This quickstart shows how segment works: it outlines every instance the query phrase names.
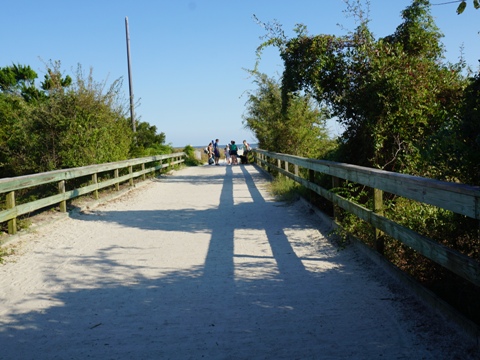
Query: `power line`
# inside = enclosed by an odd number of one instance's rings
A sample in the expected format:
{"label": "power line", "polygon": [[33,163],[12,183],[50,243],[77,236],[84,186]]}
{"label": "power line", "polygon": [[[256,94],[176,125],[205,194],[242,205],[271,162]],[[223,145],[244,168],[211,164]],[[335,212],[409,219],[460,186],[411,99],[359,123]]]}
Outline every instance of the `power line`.
{"label": "power line", "polygon": [[430,4],[433,6],[440,5],[444,5],[456,3],[459,3],[465,0],[457,0],[455,1],[451,1],[442,3]]}

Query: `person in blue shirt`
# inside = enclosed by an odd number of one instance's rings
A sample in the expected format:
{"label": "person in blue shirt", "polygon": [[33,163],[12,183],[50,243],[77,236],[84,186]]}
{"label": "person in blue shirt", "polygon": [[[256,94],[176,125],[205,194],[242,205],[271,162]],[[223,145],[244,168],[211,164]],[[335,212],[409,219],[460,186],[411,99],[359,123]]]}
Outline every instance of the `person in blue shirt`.
{"label": "person in blue shirt", "polygon": [[219,165],[220,156],[219,139],[216,139],[214,143],[213,142],[213,147],[214,155],[215,165]]}

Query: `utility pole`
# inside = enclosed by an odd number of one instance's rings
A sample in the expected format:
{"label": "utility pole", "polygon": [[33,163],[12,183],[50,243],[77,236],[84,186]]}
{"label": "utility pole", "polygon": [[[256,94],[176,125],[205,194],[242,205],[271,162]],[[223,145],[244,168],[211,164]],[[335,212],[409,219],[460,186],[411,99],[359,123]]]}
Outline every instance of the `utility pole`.
{"label": "utility pole", "polygon": [[130,105],[130,111],[132,124],[132,128],[134,133],[136,132],[135,118],[134,113],[134,98],[132,80],[131,71],[130,50],[130,38],[129,34],[128,17],[125,17],[126,36],[127,52],[128,71],[129,83]]}

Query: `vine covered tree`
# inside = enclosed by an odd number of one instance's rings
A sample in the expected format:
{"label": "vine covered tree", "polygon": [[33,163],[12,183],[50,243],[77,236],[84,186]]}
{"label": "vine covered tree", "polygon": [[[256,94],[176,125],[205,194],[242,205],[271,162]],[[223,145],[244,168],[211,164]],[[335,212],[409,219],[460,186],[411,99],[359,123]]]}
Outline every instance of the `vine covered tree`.
{"label": "vine covered tree", "polygon": [[440,131],[449,127],[447,123],[459,116],[455,112],[461,99],[465,82],[460,73],[461,65],[446,65],[442,63],[443,47],[440,41],[442,35],[436,26],[430,14],[430,3],[426,0],[415,0],[402,13],[403,22],[392,35],[376,40],[368,27],[368,19],[360,17],[361,22],[355,31],[344,36],[324,35],[309,36],[304,26],[298,26],[295,30],[298,36],[286,40],[281,33],[274,33],[260,48],[273,45],[278,47],[285,66],[282,81],[282,96],[284,105],[289,102],[289,94],[301,91],[308,93],[331,112],[345,128],[338,160],[395,171],[442,177],[447,175],[440,170],[430,168],[427,161],[430,141]]}

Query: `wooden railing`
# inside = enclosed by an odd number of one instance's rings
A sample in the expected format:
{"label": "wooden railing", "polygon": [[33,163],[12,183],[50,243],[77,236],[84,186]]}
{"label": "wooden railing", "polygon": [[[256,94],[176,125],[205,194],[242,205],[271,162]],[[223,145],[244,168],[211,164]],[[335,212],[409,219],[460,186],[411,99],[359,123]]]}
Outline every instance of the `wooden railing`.
{"label": "wooden railing", "polygon": [[[426,237],[383,216],[383,191],[441,208],[476,219],[480,219],[480,187],[441,181],[341,163],[310,159],[289,155],[270,152],[258,149],[253,150],[256,162],[261,166],[273,170],[290,178],[332,202],[336,206],[340,207],[372,225],[376,230],[376,248],[381,252],[383,247],[380,232],[398,240],[428,258],[476,285],[480,287],[480,263],[471,258]],[[373,209],[369,209],[350,201],[339,195],[320,186],[315,183],[315,172],[332,176],[333,183],[337,185],[340,178],[369,187],[373,189],[374,204]],[[301,168],[304,173],[303,177],[299,175]]]}
{"label": "wooden railing", "polygon": [[[153,156],[122,161],[54,171],[11,178],[0,179],[0,195],[6,194],[6,205],[4,210],[0,211],[0,223],[8,222],[8,234],[15,234],[17,230],[17,217],[54,205],[58,204],[62,213],[67,211],[67,201],[86,194],[93,193],[96,199],[100,189],[112,186],[118,191],[121,183],[128,182],[130,186],[134,186],[134,179],[141,176],[144,180],[147,174],[154,175],[156,171],[184,162],[184,152]],[[44,184],[56,184],[58,190],[57,194],[38,199],[33,201],[17,204],[16,193],[22,190],[34,188]],[[87,185],[68,190],[68,182],[91,175],[91,180]]]}

